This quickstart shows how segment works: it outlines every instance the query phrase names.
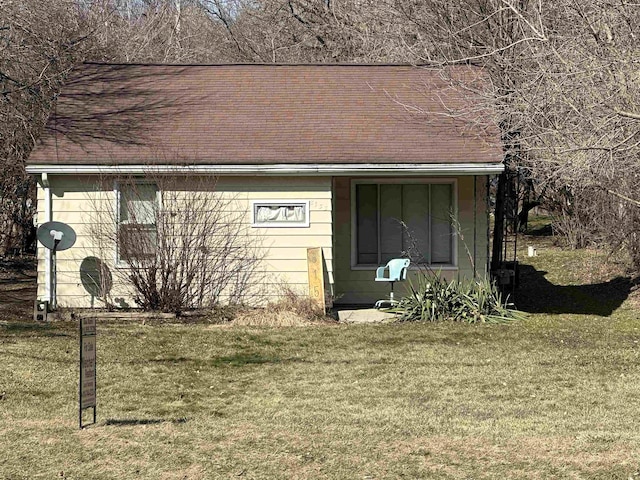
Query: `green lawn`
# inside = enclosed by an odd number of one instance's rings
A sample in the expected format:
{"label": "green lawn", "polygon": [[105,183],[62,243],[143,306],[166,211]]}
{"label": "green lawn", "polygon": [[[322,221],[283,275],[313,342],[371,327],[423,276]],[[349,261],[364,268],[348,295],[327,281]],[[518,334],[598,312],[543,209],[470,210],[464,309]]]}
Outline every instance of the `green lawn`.
{"label": "green lawn", "polygon": [[98,324],[98,425],[79,431],[77,425],[78,342],[76,326],[68,323],[44,325],[7,320],[0,324],[0,478],[154,479],[262,478],[266,479],[527,478],[640,478],[640,323],[627,280],[617,279],[600,253],[561,251],[544,239],[534,239],[540,256],[529,260],[518,303],[534,313],[525,320],[504,325],[400,324],[257,329],[209,325],[180,325]]}

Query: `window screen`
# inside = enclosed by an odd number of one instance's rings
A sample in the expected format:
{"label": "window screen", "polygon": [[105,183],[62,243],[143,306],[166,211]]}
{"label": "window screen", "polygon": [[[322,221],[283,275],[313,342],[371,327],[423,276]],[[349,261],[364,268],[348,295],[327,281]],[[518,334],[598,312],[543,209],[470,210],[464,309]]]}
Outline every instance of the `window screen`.
{"label": "window screen", "polygon": [[386,184],[358,183],[355,188],[356,260],[360,265],[381,264],[393,258],[410,256],[414,262],[436,264],[453,264],[453,232],[450,216],[453,205],[453,187],[451,183],[443,184]]}
{"label": "window screen", "polygon": [[118,244],[118,259],[128,261],[140,261],[155,255],[157,244],[157,214],[158,210],[157,185],[149,183],[128,183],[119,185],[119,207]]}

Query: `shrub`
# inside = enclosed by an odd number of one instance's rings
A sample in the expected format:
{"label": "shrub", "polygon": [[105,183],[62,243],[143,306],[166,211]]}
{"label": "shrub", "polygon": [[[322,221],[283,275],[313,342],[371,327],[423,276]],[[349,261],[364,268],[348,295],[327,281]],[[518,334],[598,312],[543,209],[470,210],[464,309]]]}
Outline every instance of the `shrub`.
{"label": "shrub", "polygon": [[[224,301],[231,304],[241,304],[247,301],[261,282],[262,274],[259,268],[266,252],[262,248],[260,235],[253,232],[246,220],[246,207],[236,194],[215,190],[215,178],[164,175],[149,169],[144,177],[119,178],[117,208],[107,205],[108,198],[96,195],[91,231],[97,252],[102,258],[113,258],[115,246],[121,263],[114,271],[120,284],[132,286],[133,300],[143,310],[181,313],[186,310],[215,306]],[[107,179],[96,186],[102,191],[109,191],[111,179]]]}
{"label": "shrub", "polygon": [[411,293],[401,299],[399,304],[392,310],[401,314],[400,321],[428,321],[432,322],[448,320],[471,323],[497,323],[515,319],[524,318],[524,314],[516,310],[509,309],[497,287],[488,279],[468,279],[447,281],[434,271],[422,270],[415,283],[409,281]]}

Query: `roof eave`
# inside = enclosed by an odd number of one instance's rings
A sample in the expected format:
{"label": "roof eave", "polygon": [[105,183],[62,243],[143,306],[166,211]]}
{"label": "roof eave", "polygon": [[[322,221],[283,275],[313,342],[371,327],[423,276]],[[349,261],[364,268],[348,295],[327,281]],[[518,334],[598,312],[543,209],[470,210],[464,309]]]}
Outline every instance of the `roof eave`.
{"label": "roof eave", "polygon": [[77,165],[33,164],[26,167],[27,173],[34,174],[52,174],[67,175],[90,174],[146,175],[151,173],[160,174],[200,174],[223,175],[277,175],[316,176],[320,175],[343,176],[357,175],[362,176],[377,176],[382,175],[405,176],[452,175],[472,175],[495,174],[501,173],[504,169],[504,165],[498,162],[474,163],[462,163],[394,164],[280,164],[262,165],[258,164],[236,165],[232,164],[214,165],[105,165],[93,164]]}

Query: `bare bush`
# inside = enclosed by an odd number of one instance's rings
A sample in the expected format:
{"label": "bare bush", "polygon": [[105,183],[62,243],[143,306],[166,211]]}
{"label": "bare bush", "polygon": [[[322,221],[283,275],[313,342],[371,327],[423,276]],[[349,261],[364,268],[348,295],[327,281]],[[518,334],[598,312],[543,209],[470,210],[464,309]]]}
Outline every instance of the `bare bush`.
{"label": "bare bush", "polygon": [[230,196],[212,190],[213,179],[178,178],[159,175],[149,175],[143,178],[132,177],[118,180],[118,209],[97,209],[102,215],[94,223],[94,236],[103,244],[115,246],[117,259],[124,267],[116,269],[116,277],[134,287],[134,299],[138,306],[146,310],[173,312],[216,305],[223,301],[233,304],[241,304],[253,293],[260,280],[258,268],[264,256],[259,237],[250,233],[246,218],[246,209],[240,208],[235,195]]}
{"label": "bare bush", "polygon": [[572,189],[560,207],[553,210],[554,228],[563,235],[569,246],[579,248],[590,246],[599,247],[605,245],[613,252],[623,252],[628,261],[628,267],[634,272],[640,271],[640,239],[637,232],[640,228],[640,208],[606,191],[601,187],[586,187]]}

